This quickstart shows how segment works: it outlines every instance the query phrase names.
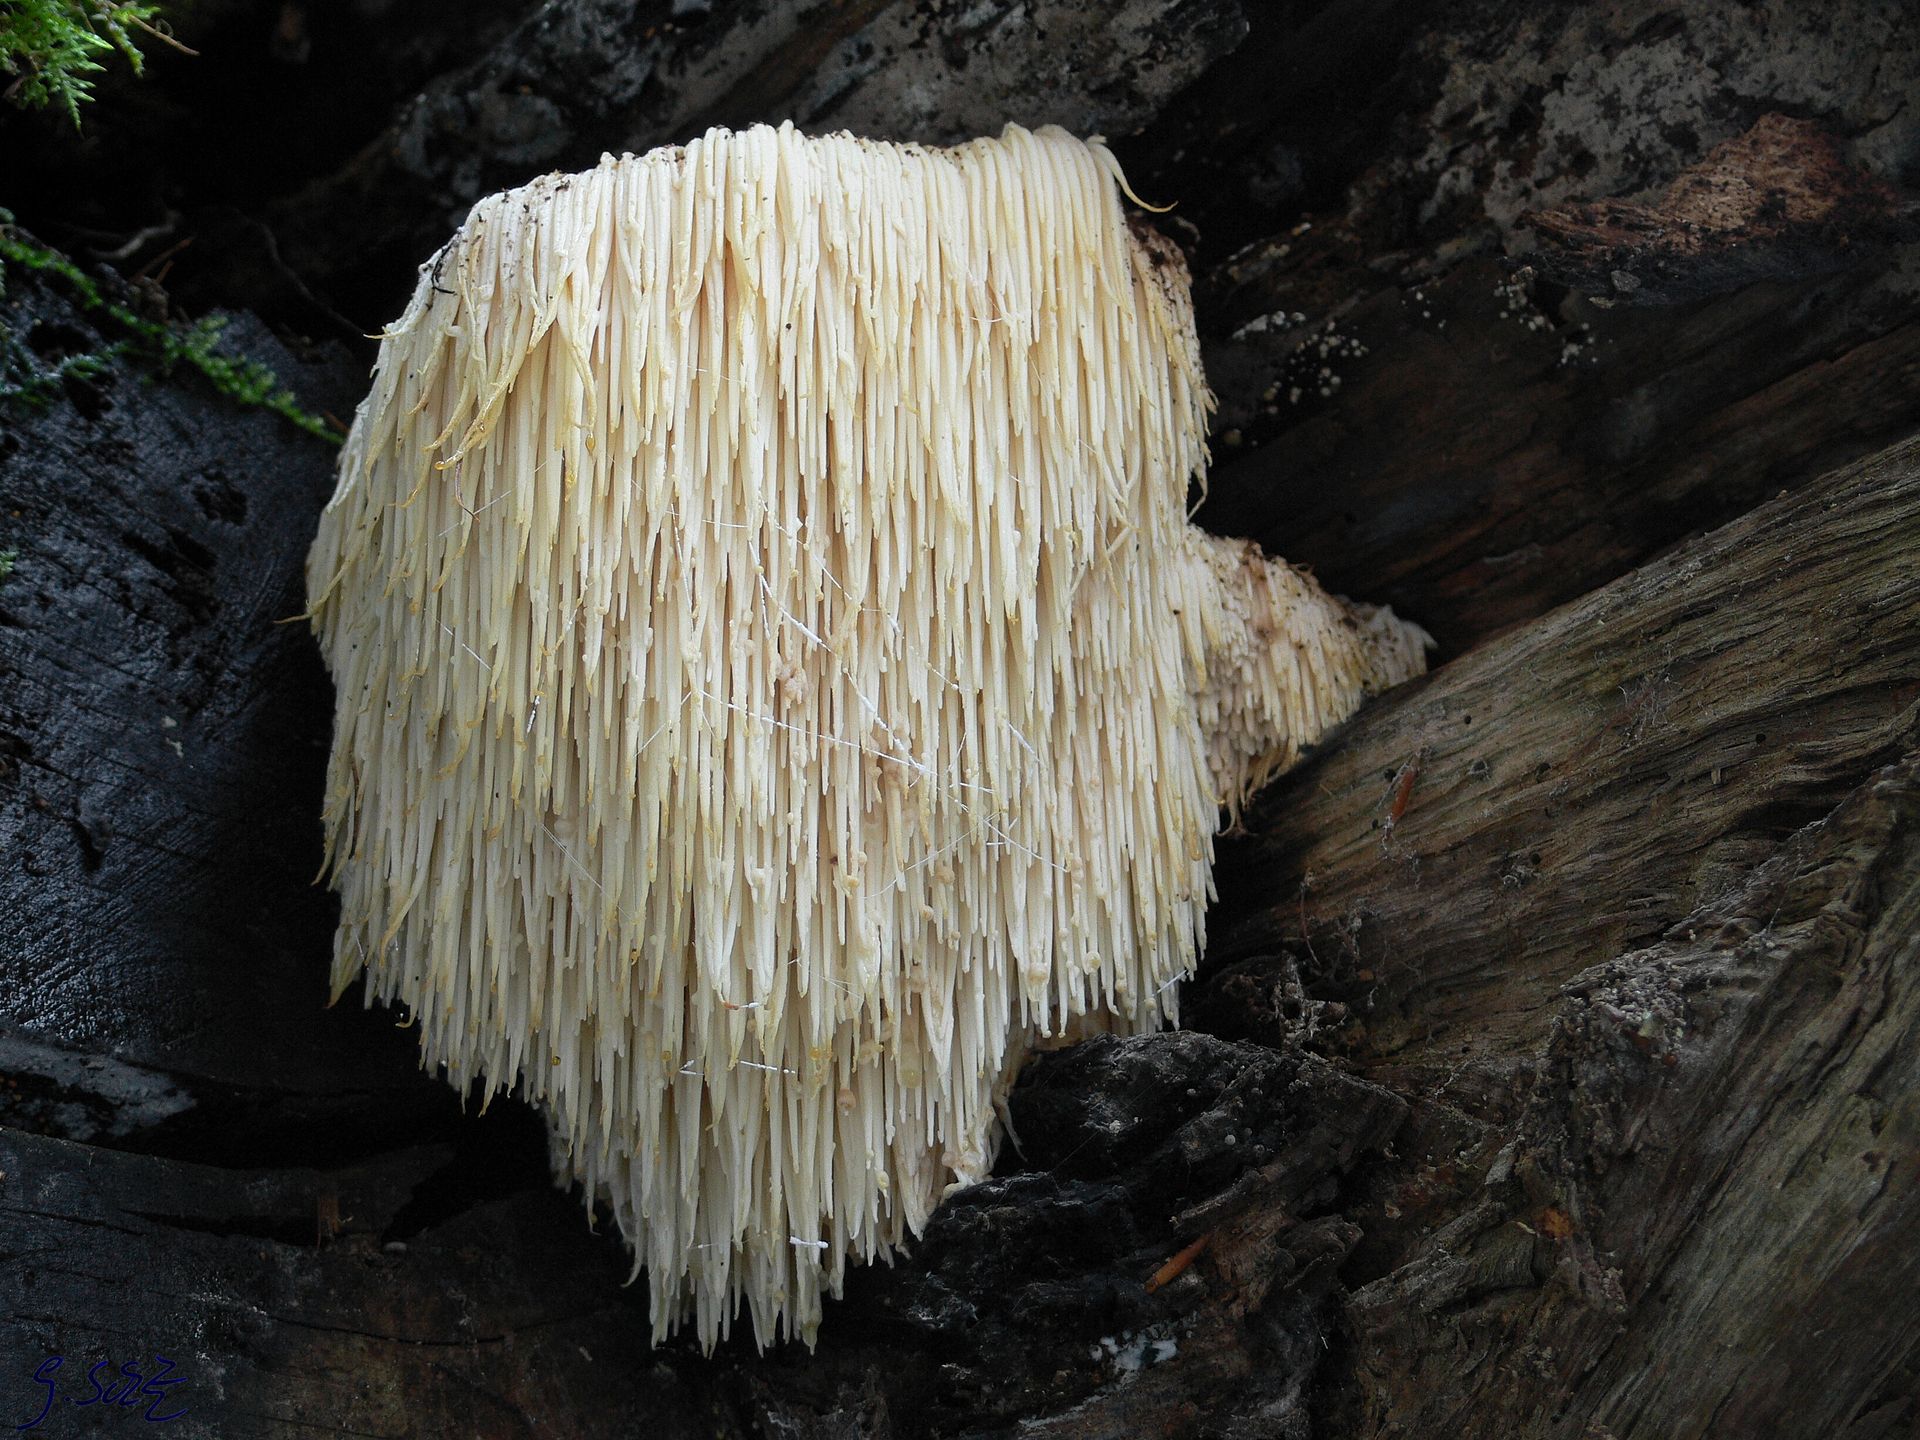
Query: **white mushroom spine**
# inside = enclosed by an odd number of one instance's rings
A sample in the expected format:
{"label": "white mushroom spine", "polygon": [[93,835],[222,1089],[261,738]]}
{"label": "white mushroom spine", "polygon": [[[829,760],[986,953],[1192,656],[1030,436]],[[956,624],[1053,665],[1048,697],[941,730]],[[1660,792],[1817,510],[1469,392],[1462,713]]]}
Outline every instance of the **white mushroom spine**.
{"label": "white mushroom spine", "polygon": [[1420,670],[1423,635],[1386,614],[1346,606],[1247,545],[1203,537],[1182,512],[1188,478],[1203,469],[1207,395],[1178,254],[1128,229],[1112,155],[1052,128],[936,150],[782,128],[727,132],[488,198],[431,264],[384,346],[309,562],[310,607],[339,695],[326,817],[332,882],[342,895],[335,996],[365,967],[369,1002],[401,1002],[417,1017],[424,1057],[457,1086],[518,1087],[549,1116],[558,1173],[607,1201],[649,1278],[656,1340],[688,1317],[711,1347],[746,1299],[758,1339],[812,1335],[850,1260],[881,1258],[922,1225],[946,1188],[983,1178],[997,1148],[995,1104],[1032,1048],[1092,1030],[1144,1031],[1174,1019],[1176,985],[1199,953],[1219,813],[1377,689]]}

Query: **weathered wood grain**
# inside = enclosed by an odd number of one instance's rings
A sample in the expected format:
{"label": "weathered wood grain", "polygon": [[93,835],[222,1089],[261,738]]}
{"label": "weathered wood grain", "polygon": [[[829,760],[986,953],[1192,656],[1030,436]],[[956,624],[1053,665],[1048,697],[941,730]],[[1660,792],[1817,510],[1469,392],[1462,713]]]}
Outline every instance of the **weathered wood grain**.
{"label": "weathered wood grain", "polygon": [[1367,1063],[1442,1074],[1465,1058],[1523,1053],[1550,1025],[1560,984],[1599,959],[1653,940],[1725,882],[1766,858],[1791,830],[1830,810],[1866,773],[1920,743],[1920,443],[1910,442],[1791,494],[1472,654],[1362,714],[1331,749],[1270,787],[1246,820],[1252,834],[1223,857],[1221,887],[1250,910],[1224,918],[1208,960],[1218,966],[1288,947],[1298,965],[1359,1016],[1342,1040]]}
{"label": "weathered wood grain", "polygon": [[1920,754],[1875,773],[1830,815],[1803,828],[1775,857],[1670,928],[1657,942],[1581,973],[1562,987],[1519,1122],[1481,1178],[1477,1202],[1414,1243],[1404,1261],[1351,1299],[1361,1419],[1350,1434],[1698,1440],[1721,1436],[1902,1437],[1920,1427],[1920,1185],[1920,795]]}
{"label": "weathered wood grain", "polygon": [[1367,1232],[1348,1267],[1351,1333],[1321,1414],[1331,1434],[1548,1437],[1893,1436],[1911,1432],[1920,1362],[1920,1199],[1911,1182],[1920,1126],[1911,1092],[1920,1067],[1920,950],[1920,439],[1815,482],[1459,660],[1365,711],[1332,748],[1268,790],[1223,873],[1223,890],[1258,904],[1226,924],[1198,986],[1196,1017],[1280,1042],[1308,1035],[1412,1102],[1409,1124],[1349,1195],[1344,1213]]}

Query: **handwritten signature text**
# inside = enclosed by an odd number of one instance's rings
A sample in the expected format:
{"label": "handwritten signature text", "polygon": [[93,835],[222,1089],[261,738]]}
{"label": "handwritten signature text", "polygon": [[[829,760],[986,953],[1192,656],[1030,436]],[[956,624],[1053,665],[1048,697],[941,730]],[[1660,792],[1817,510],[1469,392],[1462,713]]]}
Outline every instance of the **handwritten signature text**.
{"label": "handwritten signature text", "polygon": [[[180,1418],[188,1412],[184,1406],[166,1412],[165,1407],[176,1402],[166,1391],[185,1382],[186,1377],[173,1375],[174,1361],[156,1354],[153,1374],[144,1374],[138,1361],[126,1361],[116,1368],[106,1359],[92,1365],[83,1382],[69,1379],[66,1400],[71,1407],[111,1405],[129,1409],[145,1405],[141,1418],[148,1423],[163,1423]],[[40,1411],[32,1419],[14,1426],[16,1431],[30,1431],[40,1426],[47,1418],[60,1394],[59,1373],[66,1362],[63,1356],[51,1356],[42,1361],[31,1378],[45,1389]]]}

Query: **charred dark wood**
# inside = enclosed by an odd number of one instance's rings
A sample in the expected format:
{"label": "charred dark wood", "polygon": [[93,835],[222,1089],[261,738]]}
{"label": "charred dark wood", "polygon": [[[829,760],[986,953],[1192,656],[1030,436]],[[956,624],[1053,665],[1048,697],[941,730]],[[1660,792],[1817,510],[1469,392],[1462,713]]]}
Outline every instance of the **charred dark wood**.
{"label": "charred dark wood", "polygon": [[1343,1177],[1400,1126],[1403,1102],[1312,1057],[1183,1033],[1097,1041],[1035,1060],[1011,1099],[1012,1130],[1020,1142],[995,1179],[950,1196],[909,1258],[856,1279],[806,1372],[786,1362],[758,1375],[766,1413],[801,1418],[826,1377],[864,1376],[891,1421],[860,1433],[1097,1436],[1143,1433],[1307,1436],[1311,1388],[1326,1349],[1327,1302],[1359,1232],[1336,1213]]}

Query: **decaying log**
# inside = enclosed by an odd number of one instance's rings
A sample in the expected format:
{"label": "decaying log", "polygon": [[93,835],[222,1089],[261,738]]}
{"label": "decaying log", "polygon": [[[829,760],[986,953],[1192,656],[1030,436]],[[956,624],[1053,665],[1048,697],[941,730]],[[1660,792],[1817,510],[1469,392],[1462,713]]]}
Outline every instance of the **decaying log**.
{"label": "decaying log", "polygon": [[1326,1347],[1327,1300],[1359,1232],[1334,1211],[1346,1174],[1400,1126],[1404,1102],[1312,1056],[1178,1032],[1123,1040],[1101,1039],[1035,1060],[1010,1102],[1018,1148],[994,1179],[949,1196],[908,1258],[857,1277],[808,1366],[721,1366],[716,1385],[760,1383],[762,1416],[796,1424],[820,1417],[823,1380],[856,1375],[890,1420],[867,1413],[860,1434],[1098,1436],[1205,1433],[1307,1437],[1311,1389]]}
{"label": "decaying log", "polygon": [[[1144,0],[1096,9],[1071,0],[992,0],[968,6],[929,6],[894,0],[857,0],[821,5],[719,6],[699,23],[638,23],[632,0],[569,0],[539,7],[473,64],[437,79],[346,167],[278,205],[273,219],[290,260],[304,273],[327,280],[363,267],[369,230],[393,248],[394,271],[402,276],[443,242],[477,199],[546,170],[588,168],[603,154],[681,142],[707,128],[789,120],[811,132],[847,129],[859,134],[943,144],[997,132],[1008,121],[1064,124],[1079,133],[1127,133],[1140,127],[1246,33],[1239,0],[1195,0],[1176,6]],[[396,310],[407,290],[390,296]]]}
{"label": "decaying log", "polygon": [[1920,1425],[1920,1301],[1915,1300],[1920,1104],[1912,1081],[1920,1071],[1920,754],[1878,771],[1828,816],[1801,829],[1773,859],[1671,927],[1657,942],[1577,975],[1564,985],[1518,1121],[1478,1180],[1482,1195],[1451,1222],[1411,1241],[1393,1269],[1352,1296],[1360,1435],[1643,1436],[1908,1436]]}
{"label": "decaying log", "polygon": [[1744,134],[1717,147],[1683,172],[1651,204],[1611,199],[1522,214],[1543,242],[1533,261],[1551,280],[1622,305],[1666,305],[1764,280],[1791,279],[1847,268],[1856,247],[1878,247],[1914,237],[1920,212],[1899,201],[1891,186],[1849,164],[1837,136],[1804,119],[1769,113]]}
{"label": "decaying log", "polygon": [[[44,410],[10,402],[0,424],[0,521],[12,562],[0,588],[0,1004],[0,1021],[41,1041],[109,1056],[151,1078],[120,1086],[205,1087],[176,1108],[177,1143],[196,1153],[244,1153],[283,1126],[303,1128],[313,1157],[378,1111],[360,1105],[409,1052],[410,1038],[346,1013],[316,1014],[332,901],[314,886],[313,818],[323,774],[328,685],[299,626],[282,623],[302,610],[301,562],[317,510],[331,487],[334,451],[262,410],[248,411],[184,381],[167,385],[127,357],[94,377],[68,381]],[[48,354],[105,353],[124,336],[102,327],[71,296],[16,269],[8,275],[7,329]],[[271,362],[317,404],[346,409],[357,381],[350,366],[300,363],[256,326],[228,331],[239,350]],[[384,1097],[401,1126],[450,1113],[428,1085]],[[225,1104],[242,1090],[277,1096],[267,1114]]]}
{"label": "decaying log", "polygon": [[1216,941],[1197,1017],[1284,1036],[1317,1021],[1363,1075],[1413,1100],[1411,1122],[1346,1212],[1369,1233],[1349,1273],[1353,1335],[1337,1433],[1533,1436],[1900,1435],[1911,1431],[1920,1361],[1920,1192],[1912,1183],[1920,1130],[1911,1084],[1920,1056],[1920,930],[1920,440],[1823,479],[1465,658],[1361,715],[1337,747],[1263,795],[1223,886],[1271,898]]}
{"label": "decaying log", "polygon": [[1361,1013],[1341,1035],[1350,1052],[1435,1078],[1470,1057],[1498,1057],[1543,1036],[1560,983],[1599,960],[1653,940],[1707,897],[1766,858],[1790,831],[1829,812],[1867,773],[1920,743],[1920,447],[1912,441],[1763,508],[1461,660],[1360,715],[1331,750],[1268,788],[1246,822],[1255,837],[1224,859],[1221,884],[1245,900],[1264,893],[1267,905],[1216,932],[1208,962],[1221,965],[1290,943],[1316,982]]}
{"label": "decaying log", "polygon": [[[1373,197],[1363,190],[1335,223],[1257,245],[1221,263],[1206,277],[1218,297],[1207,368],[1222,396],[1220,459],[1200,519],[1225,533],[1246,534],[1314,570],[1329,586],[1390,600],[1456,651],[1618,576],[1690,533],[1731,520],[1779,492],[1905,437],[1920,413],[1920,291],[1900,241],[1915,238],[1917,204],[1871,171],[1847,162],[1837,134],[1813,123],[1768,113],[1678,177],[1661,205],[1573,204],[1512,216],[1504,243],[1525,261],[1478,258],[1447,264],[1419,251],[1382,258],[1365,247]],[[1525,224],[1550,243],[1527,250]]]}

